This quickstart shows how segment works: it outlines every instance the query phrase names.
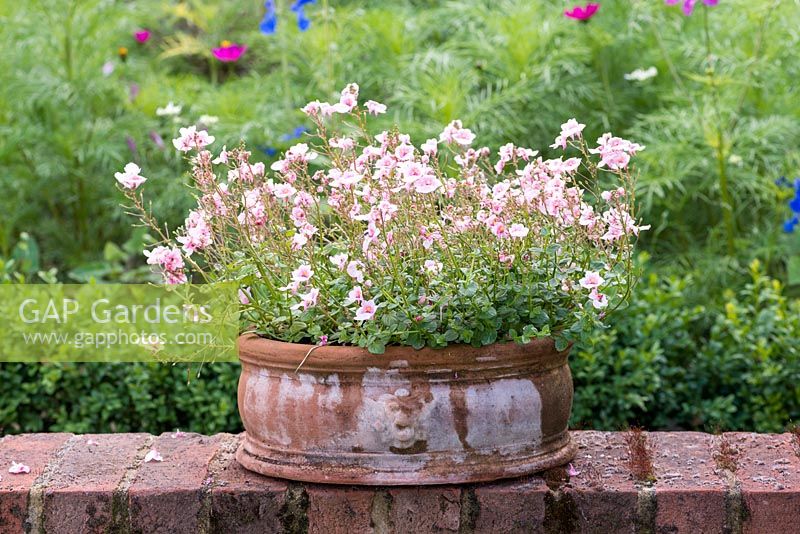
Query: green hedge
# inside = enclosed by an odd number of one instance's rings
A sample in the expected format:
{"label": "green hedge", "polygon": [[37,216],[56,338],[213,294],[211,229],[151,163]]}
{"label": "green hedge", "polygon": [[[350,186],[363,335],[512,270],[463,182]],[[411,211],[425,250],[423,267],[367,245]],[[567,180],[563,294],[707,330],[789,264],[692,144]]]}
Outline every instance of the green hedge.
{"label": "green hedge", "polygon": [[[694,279],[690,276],[661,279],[651,274],[640,284],[629,307],[610,316],[608,329],[598,331],[591,345],[575,346],[570,360],[575,382],[574,427],[616,429],[633,423],[651,428],[729,429],[779,431],[800,417],[800,348],[800,302],[783,297],[781,284],[763,275],[757,262],[751,267],[751,282],[737,293],[729,292],[720,304],[691,305],[686,298]],[[143,431],[156,433],[178,428],[206,433],[241,430],[236,405],[236,392],[239,367],[235,364],[210,364],[199,369],[178,365],[146,364],[81,364],[45,365],[3,364],[0,368],[0,431],[8,433],[60,430],[78,432]]]}

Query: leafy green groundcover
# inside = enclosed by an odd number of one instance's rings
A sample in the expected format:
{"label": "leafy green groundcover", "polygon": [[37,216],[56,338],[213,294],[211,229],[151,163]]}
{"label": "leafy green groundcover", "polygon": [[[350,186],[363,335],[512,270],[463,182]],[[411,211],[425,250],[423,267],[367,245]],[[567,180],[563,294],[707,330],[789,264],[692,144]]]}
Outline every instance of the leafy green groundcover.
{"label": "leafy green groundcover", "polygon": [[[634,423],[651,428],[686,428],[779,431],[800,418],[800,348],[800,302],[783,297],[779,283],[765,276],[756,262],[751,267],[751,282],[737,293],[728,293],[720,304],[693,306],[686,299],[694,280],[689,276],[659,280],[653,275],[641,282],[631,307],[611,317],[612,327],[597,333],[593,344],[575,347],[570,360],[575,380],[573,427],[615,429]],[[74,364],[46,365],[0,364],[0,431],[7,433],[46,431],[98,432],[129,431],[163,432],[177,428],[206,433],[241,430],[235,402],[239,364],[210,364],[200,369],[183,365],[135,364]]]}

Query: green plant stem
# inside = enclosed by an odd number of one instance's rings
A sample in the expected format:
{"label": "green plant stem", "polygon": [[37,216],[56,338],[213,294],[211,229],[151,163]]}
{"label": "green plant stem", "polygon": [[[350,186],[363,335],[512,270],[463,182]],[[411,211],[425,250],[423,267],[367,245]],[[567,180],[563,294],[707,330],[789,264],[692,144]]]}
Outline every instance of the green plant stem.
{"label": "green plant stem", "polygon": [[707,71],[712,89],[712,100],[716,123],[716,145],[715,150],[722,207],[723,222],[725,226],[727,250],[729,255],[733,255],[735,251],[735,243],[736,229],[735,225],[733,200],[730,190],[726,167],[725,140],[723,122],[719,105],[720,101],[719,85],[715,69],[712,62],[713,58],[709,25],[708,6],[703,5],[704,29],[707,59]]}
{"label": "green plant stem", "polygon": [[65,73],[67,81],[72,81],[73,77],[73,57],[72,34],[72,24],[76,6],[76,2],[70,2],[70,3],[66,13],[64,24],[64,36],[63,40],[64,52],[64,61]]}
{"label": "green plant stem", "polygon": [[325,88],[328,93],[332,93],[335,86],[333,56],[331,45],[331,31],[330,33],[331,22],[330,9],[328,0],[323,0],[322,3],[323,8],[325,41],[327,49],[327,87]]}

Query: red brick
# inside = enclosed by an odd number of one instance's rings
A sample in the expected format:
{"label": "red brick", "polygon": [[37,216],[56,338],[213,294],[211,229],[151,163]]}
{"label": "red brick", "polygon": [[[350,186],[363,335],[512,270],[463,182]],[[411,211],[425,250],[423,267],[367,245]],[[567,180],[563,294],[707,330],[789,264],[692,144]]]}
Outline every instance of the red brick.
{"label": "red brick", "polygon": [[[78,436],[74,439],[52,472],[44,496],[44,527],[47,532],[103,532],[113,525],[112,507],[114,490],[118,487],[128,468],[135,460],[136,454],[150,435],[144,434],[101,434]],[[89,445],[89,439],[96,443]]]}
{"label": "red brick", "polygon": [[578,524],[580,532],[609,534],[633,532],[636,522],[636,514],[638,502],[638,490],[626,465],[628,454],[622,433],[585,431],[571,433],[579,448],[578,453],[572,465],[580,473],[570,479],[569,486],[564,490],[574,501],[578,510]]}
{"label": "red brick", "polygon": [[309,506],[307,512],[309,524],[309,534],[372,534],[373,530],[371,525],[373,500],[376,494],[375,489],[362,489],[337,486],[315,485],[307,485],[306,490],[309,500]]}
{"label": "red brick", "polygon": [[205,436],[191,433],[176,434],[165,433],[157,437],[152,447],[161,454],[163,462],[154,461],[142,464],[128,494],[130,519],[132,530],[150,533],[192,533],[201,531],[207,518],[203,515],[205,497],[211,483],[208,473],[208,466],[226,435]]}
{"label": "red brick", "polygon": [[[27,519],[28,497],[29,491],[37,477],[41,475],[55,453],[68,441],[72,434],[60,433],[51,434],[27,434],[12,436],[5,436],[0,443],[0,532],[21,532]],[[7,473],[12,461],[23,463],[31,468],[31,473],[15,475]]]}
{"label": "red brick", "polygon": [[220,465],[220,471],[213,475],[212,503],[211,520],[212,532],[230,534],[262,534],[282,531],[281,512],[284,506],[288,485],[285,481],[267,477],[245,470],[231,455],[225,465]]}
{"label": "red brick", "polygon": [[433,486],[435,487],[417,487],[395,488],[390,489],[389,493],[392,499],[390,516],[396,532],[411,532],[421,534],[431,532],[458,532],[460,521],[460,499],[461,493],[458,487]]}
{"label": "red brick", "polygon": [[532,533],[542,532],[545,513],[545,495],[550,491],[541,477],[535,476],[516,480],[487,484],[477,485],[474,489],[479,511],[475,525],[475,532]]}
{"label": "red brick", "polygon": [[655,485],[657,505],[656,526],[659,531],[670,532],[701,532],[705,534],[722,533],[726,528],[726,513],[725,502],[728,485],[716,472],[714,456],[718,440],[712,435],[694,432],[670,433],[656,432],[648,434],[652,444],[654,455],[653,460],[657,481]]}
{"label": "red brick", "polygon": [[747,518],[743,524],[743,533],[800,533],[800,459],[796,454],[791,434],[771,435],[744,433],[726,433],[727,440],[739,451],[738,468],[736,474],[747,510]]}

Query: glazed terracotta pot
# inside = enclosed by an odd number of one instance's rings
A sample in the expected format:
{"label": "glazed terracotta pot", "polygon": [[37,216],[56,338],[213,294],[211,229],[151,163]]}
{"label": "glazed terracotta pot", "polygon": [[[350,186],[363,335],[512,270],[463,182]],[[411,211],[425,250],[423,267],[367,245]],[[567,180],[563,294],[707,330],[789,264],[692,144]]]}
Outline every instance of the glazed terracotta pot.
{"label": "glazed terracotta pot", "polygon": [[239,356],[243,366],[238,389],[239,410],[247,433],[236,457],[245,468],[271,476],[311,482],[376,485],[407,485],[475,482],[524,475],[569,462],[577,451],[567,430],[574,390],[566,352],[556,352],[552,339],[540,339],[526,345],[499,344],[478,348],[468,346],[415,350],[409,347],[390,347],[380,356],[357,347],[327,346],[315,349],[297,373],[296,369],[312,346],[272,341],[250,334],[239,338]]}

